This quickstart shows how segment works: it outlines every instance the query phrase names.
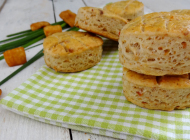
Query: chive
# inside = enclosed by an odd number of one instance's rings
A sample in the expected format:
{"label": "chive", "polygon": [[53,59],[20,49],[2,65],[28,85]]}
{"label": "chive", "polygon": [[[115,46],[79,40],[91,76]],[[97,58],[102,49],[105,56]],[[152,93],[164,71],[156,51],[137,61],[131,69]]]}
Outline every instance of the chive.
{"label": "chive", "polygon": [[23,47],[25,48],[43,39],[44,37],[45,39],[45,35],[43,35],[39,36],[38,38],[36,38],[33,40],[22,46]]}
{"label": "chive", "polygon": [[[43,39],[44,38],[45,38],[44,32],[43,35],[40,36],[29,42],[25,44],[26,40],[24,43],[24,46],[22,41],[19,46],[23,46],[22,47],[26,48],[31,45]],[[1,53],[2,52],[5,51],[9,49],[15,48],[16,47],[14,46],[16,43],[14,45],[12,44],[11,46],[7,46],[10,44],[8,42],[8,45],[6,44],[1,45],[5,48],[0,48]],[[64,22],[61,26],[62,28],[66,26],[67,24]],[[17,48],[18,46],[19,45],[16,45]],[[1,61],[3,58],[0,59]],[[41,34],[41,31],[40,32]]]}
{"label": "chive", "polygon": [[[26,48],[31,45],[43,39],[44,37],[45,39],[45,35],[42,35],[38,37],[31,41],[26,43],[27,44],[23,43],[25,44],[21,46],[25,48]],[[8,47],[7,46],[6,50],[3,51],[5,51],[13,48],[12,47],[12,46]]]}
{"label": "chive", "polygon": [[67,24],[68,23],[65,23],[61,24],[61,26],[62,28],[66,26]]}
{"label": "chive", "polygon": [[[1,54],[2,53],[8,49],[5,48],[10,48],[10,49],[18,47],[23,45],[29,42],[27,41],[22,41],[24,42],[20,42],[18,46],[18,44],[13,44],[10,46],[5,46],[7,47],[2,49],[4,50],[0,51]],[[0,50],[1,50],[1,44],[0,46]]]}
{"label": "chive", "polygon": [[23,45],[23,42],[29,41],[37,37],[39,37],[39,36],[44,34],[43,31],[44,30],[39,30],[41,31],[34,34],[29,35],[31,36],[27,36],[19,40],[14,41],[6,44],[1,45],[0,48],[0,52],[10,49],[16,47]]}
{"label": "chive", "polygon": [[56,22],[50,25],[59,25],[65,22],[63,21],[58,21],[60,22]]}
{"label": "chive", "polygon": [[4,59],[4,56],[0,56],[0,60]]}
{"label": "chive", "polygon": [[[1,43],[15,39],[19,38],[33,34],[35,34],[40,32],[42,32],[40,31],[44,29],[41,29],[34,31],[24,34],[14,37],[10,38],[0,41],[0,43]],[[4,43],[3,45],[5,45]]]}
{"label": "chive", "polygon": [[6,36],[9,37],[14,36],[20,34],[31,32],[33,30],[28,29],[30,30],[27,30],[16,33],[8,35]]}
{"label": "chive", "polygon": [[[25,50],[28,50],[40,45],[44,44],[43,43],[39,43],[39,44],[32,46],[28,48],[25,48]],[[0,56],[0,60],[3,60],[4,58],[4,56]]]}
{"label": "chive", "polygon": [[19,68],[7,77],[0,82],[0,86],[3,84],[18,73],[31,64],[40,58],[44,55],[43,53],[43,49],[41,50],[33,57],[27,62],[24,64]]}
{"label": "chive", "polygon": [[[9,37],[21,34],[26,33],[35,32],[33,31],[29,29],[30,30],[27,30],[19,32],[12,34],[6,36]],[[64,23],[64,21],[60,21],[58,22],[53,23],[50,25],[59,25],[63,23]]]}
{"label": "chive", "polygon": [[28,50],[35,47],[43,44],[44,43],[39,43],[39,44],[32,46],[28,48],[25,48],[25,50]]}
{"label": "chive", "polygon": [[6,42],[9,41],[20,38],[26,36],[26,34],[22,34],[24,35],[21,35],[14,37],[3,40],[0,41],[0,43]]}
{"label": "chive", "polygon": [[[23,43],[26,44],[23,42],[26,42],[30,40],[40,36],[40,35],[44,35],[43,29],[40,29],[35,31],[27,34],[29,35],[25,37],[15,41],[11,42],[1,45],[0,46],[0,52],[10,49],[23,45]],[[61,26],[62,28],[66,26],[67,24],[64,22],[59,22],[59,24],[62,23]]]}
{"label": "chive", "polygon": [[80,29],[77,27],[73,27],[67,30],[68,31],[78,31]]}

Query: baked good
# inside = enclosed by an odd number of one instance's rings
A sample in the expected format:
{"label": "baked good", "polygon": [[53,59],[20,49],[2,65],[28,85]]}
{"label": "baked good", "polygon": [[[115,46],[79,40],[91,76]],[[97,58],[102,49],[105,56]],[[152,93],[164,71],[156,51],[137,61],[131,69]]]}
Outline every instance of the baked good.
{"label": "baked good", "polygon": [[172,10],[171,13],[174,13],[184,15],[190,15],[190,10],[188,9],[182,9],[178,10]]}
{"label": "baked good", "polygon": [[104,13],[102,9],[98,8],[90,7],[81,7],[78,11],[75,21],[75,26],[84,30],[100,35],[113,40],[117,41],[119,36],[119,33],[125,24],[129,23],[128,22],[127,20],[121,17],[116,15],[108,14]]}
{"label": "baked good", "polygon": [[69,24],[70,27],[73,27],[75,22],[76,14],[69,10],[65,10],[67,11],[62,11],[59,15],[62,20],[63,18],[63,22],[64,21],[68,24]]}
{"label": "baked good", "polygon": [[50,25],[50,23],[45,21],[41,21],[41,22],[32,23],[30,26],[31,30],[34,31],[44,27]]}
{"label": "baked good", "polygon": [[[106,5],[103,9],[99,8],[91,7],[81,7],[78,11],[75,21],[75,26],[90,32],[96,33],[97,34],[108,38],[113,40],[118,41],[119,35],[121,30],[124,26],[124,25],[128,23],[128,19],[131,20],[131,19],[136,17],[136,16],[144,14],[143,8],[144,10],[144,5],[141,3],[137,1],[133,1],[129,0],[131,1],[122,1]],[[125,12],[130,12],[127,14],[125,14]],[[121,8],[119,11],[118,9],[121,7]],[[139,5],[137,4],[135,3],[139,3]]]}
{"label": "baked good", "polygon": [[62,28],[61,25],[51,25],[44,27],[44,29],[43,30],[46,37],[58,32],[62,32]]}
{"label": "baked good", "polygon": [[169,111],[176,109],[185,109],[186,107],[190,107],[190,84],[189,75],[187,74],[183,75],[163,76],[153,76],[141,74],[137,73],[126,68],[123,68],[123,92],[127,100],[141,107],[152,109],[166,110]]}
{"label": "baked good", "polygon": [[190,72],[190,44],[189,40],[190,36],[190,31],[189,27],[190,23],[190,16],[186,15],[177,14],[168,12],[159,12],[157,13],[153,13],[138,17],[133,20],[126,25],[121,31],[119,41],[119,57],[120,61],[123,65],[125,67],[131,70],[148,75],[160,76],[165,75],[182,75]]}
{"label": "baked good", "polygon": [[46,38],[43,43],[44,51],[44,58],[45,62],[49,67],[54,69],[55,71],[62,72],[76,72],[85,70],[92,67],[97,64],[100,60],[102,55],[102,47],[103,41],[101,38],[94,35],[90,33],[85,32],[69,31],[68,32],[56,33]]}
{"label": "baked good", "polygon": [[114,3],[110,3],[105,6],[104,6],[103,10],[104,12],[118,15],[121,17],[122,17],[130,21],[131,20],[139,16],[145,15],[144,14],[144,5],[143,3],[136,0],[126,0],[124,1],[119,1]]}

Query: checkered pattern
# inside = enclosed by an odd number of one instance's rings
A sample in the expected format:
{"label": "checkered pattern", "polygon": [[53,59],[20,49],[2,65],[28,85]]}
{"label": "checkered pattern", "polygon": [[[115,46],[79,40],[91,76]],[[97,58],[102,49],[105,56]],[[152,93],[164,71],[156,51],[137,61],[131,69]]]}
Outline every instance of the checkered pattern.
{"label": "checkered pattern", "polygon": [[132,104],[126,100],[122,92],[122,67],[118,59],[118,54],[117,45],[115,42],[115,47],[109,48],[111,47],[104,46],[104,50],[101,62],[100,62],[94,67],[84,71],[76,73],[57,73],[53,70],[45,66],[44,66],[39,70],[25,82],[6,96],[0,103],[8,109],[22,115],[29,117],[33,119],[52,124],[87,132],[125,139],[139,139],[143,138],[154,139],[171,139],[173,140],[190,139],[190,109],[172,111],[170,112],[144,109]]}

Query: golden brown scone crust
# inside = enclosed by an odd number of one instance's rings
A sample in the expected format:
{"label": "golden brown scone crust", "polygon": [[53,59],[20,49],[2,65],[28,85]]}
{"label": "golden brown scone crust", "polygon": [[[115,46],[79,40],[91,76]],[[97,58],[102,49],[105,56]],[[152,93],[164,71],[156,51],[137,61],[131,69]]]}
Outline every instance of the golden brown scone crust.
{"label": "golden brown scone crust", "polygon": [[139,16],[142,16],[144,13],[144,5],[143,3],[136,0],[128,0],[124,1],[120,1],[113,3],[108,4],[103,8],[104,12],[110,13],[111,14],[115,14],[126,19],[130,21],[131,20]]}
{"label": "golden brown scone crust", "polygon": [[47,65],[52,68],[56,71],[61,72],[75,72],[85,70],[95,65],[100,61],[102,53],[102,47],[103,41],[101,38],[86,32],[68,31],[69,32],[56,33],[50,36],[45,39],[43,44],[44,50],[44,58]]}
{"label": "golden brown scone crust", "polygon": [[122,29],[119,40],[119,55],[120,61],[123,65],[125,67],[131,70],[148,75],[160,76],[169,74],[170,75],[180,75],[185,74],[190,72],[190,44],[189,40],[190,36],[190,27],[189,29],[190,21],[190,16],[186,15],[177,14],[168,12],[161,12],[159,13],[153,13],[142,16],[136,18],[130,22]]}
{"label": "golden brown scone crust", "polygon": [[102,9],[93,7],[81,7],[78,11],[75,21],[75,26],[87,31],[100,35],[113,40],[117,41],[119,37],[119,34],[124,25],[128,23],[128,21],[120,16],[107,13],[105,13]]}
{"label": "golden brown scone crust", "polygon": [[190,107],[190,83],[189,76],[188,74],[175,76],[153,76],[136,73],[136,72],[128,70],[127,68],[123,68],[123,90],[124,94],[128,101],[129,101],[141,107],[152,109],[166,110],[169,111],[176,109],[185,109],[186,107]]}
{"label": "golden brown scone crust", "polygon": [[190,10],[188,9],[182,9],[178,10],[172,10],[171,13],[174,13],[184,15],[190,15]]}

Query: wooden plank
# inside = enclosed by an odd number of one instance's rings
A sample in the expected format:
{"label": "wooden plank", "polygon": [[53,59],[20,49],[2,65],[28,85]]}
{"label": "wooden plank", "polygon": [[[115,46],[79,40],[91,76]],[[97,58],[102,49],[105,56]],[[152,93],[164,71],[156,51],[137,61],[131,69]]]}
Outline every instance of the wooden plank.
{"label": "wooden plank", "polygon": [[78,131],[72,131],[73,140],[117,140],[117,139],[109,137],[99,135],[87,133],[82,132]]}
{"label": "wooden plank", "polygon": [[188,0],[160,0],[152,2],[149,0],[138,0],[142,2],[143,2],[145,6],[155,12],[168,11],[174,10],[177,9],[189,9],[190,1]]}
{"label": "wooden plank", "polygon": [[83,2],[81,1],[83,0],[54,0],[53,3],[54,1],[54,5],[55,13],[56,21],[60,21],[62,20],[59,16],[59,14],[63,11],[68,10],[68,9],[75,13],[77,13],[79,8],[82,7],[84,7],[85,6]]}
{"label": "wooden plank", "polygon": [[1,0],[0,3],[0,12],[6,2],[8,0]]}
{"label": "wooden plank", "polygon": [[103,7],[108,3],[112,2],[116,2],[119,0],[108,0],[110,1],[106,0],[83,0],[86,4],[87,6],[96,7],[102,8]]}
{"label": "wooden plank", "polygon": [[[70,140],[70,137],[68,129],[66,129],[52,125],[33,120],[26,117],[21,116],[7,110],[1,109],[0,112],[1,116],[0,123],[1,124],[0,131],[1,132],[0,139],[3,140],[55,140]],[[6,128],[5,126],[6,123]]]}
{"label": "wooden plank", "polygon": [[[8,0],[2,9],[0,13],[0,40],[5,39],[7,34],[9,34],[24,30],[29,29],[31,23],[44,20],[54,24],[54,17],[52,5],[52,1],[46,0],[38,1],[40,0],[32,0],[28,1],[22,0]],[[69,129],[64,128],[51,125],[47,124],[27,118],[16,114],[4,109],[0,105],[0,140],[10,140],[14,139],[15,140],[39,140],[43,139],[50,140],[54,139],[59,140],[70,140]],[[15,76],[5,83],[0,87],[3,92],[0,98],[1,99],[7,95],[10,92],[17,87],[27,79],[38,70],[41,66],[45,64],[43,58],[41,58]],[[4,79],[7,76],[21,66],[8,67],[6,63],[3,59],[0,63],[0,80]],[[42,45],[38,47],[30,50],[26,52],[27,60],[34,56],[43,46]]]}

